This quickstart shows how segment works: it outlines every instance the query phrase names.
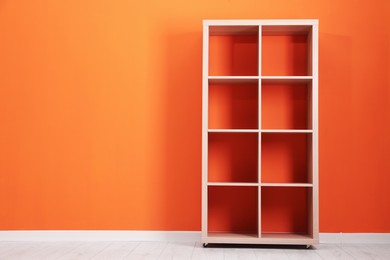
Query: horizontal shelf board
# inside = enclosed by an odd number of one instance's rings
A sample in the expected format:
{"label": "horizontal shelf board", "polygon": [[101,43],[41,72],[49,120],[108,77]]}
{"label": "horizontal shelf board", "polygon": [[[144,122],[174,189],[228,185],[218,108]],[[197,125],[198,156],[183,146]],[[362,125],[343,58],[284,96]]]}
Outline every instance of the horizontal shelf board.
{"label": "horizontal shelf board", "polygon": [[312,81],[313,77],[311,76],[261,76],[261,79],[263,83],[283,84],[289,83],[291,84],[295,84],[308,83]]}
{"label": "horizontal shelf board", "polygon": [[280,239],[312,239],[312,236],[308,234],[300,233],[262,233],[261,236],[261,238],[265,238]]}
{"label": "horizontal shelf board", "polygon": [[210,237],[225,238],[258,238],[258,234],[256,233],[248,233],[230,232],[208,232],[208,236]]}
{"label": "horizontal shelf board", "polygon": [[209,129],[208,132],[211,133],[257,133],[260,131],[257,129]]}
{"label": "horizontal shelf board", "polygon": [[260,183],[255,183],[239,182],[208,182],[208,186],[258,186],[259,184]]}
{"label": "horizontal shelf board", "polygon": [[313,133],[313,130],[309,129],[263,129],[259,131],[262,133]]}
{"label": "horizontal shelf board", "polygon": [[261,186],[266,187],[313,187],[313,184],[307,183],[261,183]]}
{"label": "horizontal shelf board", "polygon": [[257,84],[259,79],[259,76],[210,76],[208,77],[209,83],[214,83],[225,84],[229,83],[230,84]]}

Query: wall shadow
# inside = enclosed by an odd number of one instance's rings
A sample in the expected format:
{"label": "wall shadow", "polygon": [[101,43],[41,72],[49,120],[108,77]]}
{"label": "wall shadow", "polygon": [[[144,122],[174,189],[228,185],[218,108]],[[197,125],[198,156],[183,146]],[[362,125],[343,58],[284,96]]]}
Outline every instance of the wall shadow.
{"label": "wall shadow", "polygon": [[162,150],[164,154],[163,169],[161,169],[164,174],[161,185],[164,185],[164,198],[164,202],[161,219],[163,226],[170,230],[200,230],[201,224],[201,140],[202,90],[202,36],[201,25],[197,31],[169,34],[165,34],[164,72],[165,70],[163,93],[164,103],[163,124],[163,145]]}

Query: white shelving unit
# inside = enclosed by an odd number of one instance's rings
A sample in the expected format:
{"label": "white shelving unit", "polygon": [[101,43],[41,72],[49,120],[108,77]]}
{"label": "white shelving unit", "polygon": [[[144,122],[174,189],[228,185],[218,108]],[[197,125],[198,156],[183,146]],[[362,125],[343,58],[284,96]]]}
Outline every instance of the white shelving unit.
{"label": "white shelving unit", "polygon": [[202,166],[202,242],[206,245],[210,243],[265,244],[280,244],[311,245],[318,243],[318,64],[318,20],[203,20],[203,27]]}

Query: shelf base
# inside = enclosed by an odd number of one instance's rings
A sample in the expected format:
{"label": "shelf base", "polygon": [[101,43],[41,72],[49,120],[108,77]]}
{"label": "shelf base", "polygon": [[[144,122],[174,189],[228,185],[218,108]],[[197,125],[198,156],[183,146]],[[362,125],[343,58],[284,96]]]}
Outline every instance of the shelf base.
{"label": "shelf base", "polygon": [[208,235],[208,237],[219,238],[258,238],[258,234],[252,233],[248,233],[230,232],[209,232]]}
{"label": "shelf base", "polygon": [[319,243],[318,239],[314,238],[309,234],[291,233],[262,233],[260,237],[258,234],[252,233],[226,232],[208,232],[207,237],[202,237],[202,243],[232,244],[255,244],[284,245],[314,245]]}
{"label": "shelf base", "polygon": [[261,238],[278,239],[312,239],[312,236],[308,234],[294,233],[262,233],[261,236]]}

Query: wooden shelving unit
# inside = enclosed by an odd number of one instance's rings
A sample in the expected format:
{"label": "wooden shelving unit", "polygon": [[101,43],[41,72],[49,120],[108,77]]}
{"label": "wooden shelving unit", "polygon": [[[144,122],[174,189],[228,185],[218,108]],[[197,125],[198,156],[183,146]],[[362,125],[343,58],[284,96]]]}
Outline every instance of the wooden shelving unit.
{"label": "wooden shelving unit", "polygon": [[204,20],[203,25],[203,76],[202,129],[202,241],[205,245],[209,243],[265,244],[283,244],[310,245],[318,243],[318,20]]}

